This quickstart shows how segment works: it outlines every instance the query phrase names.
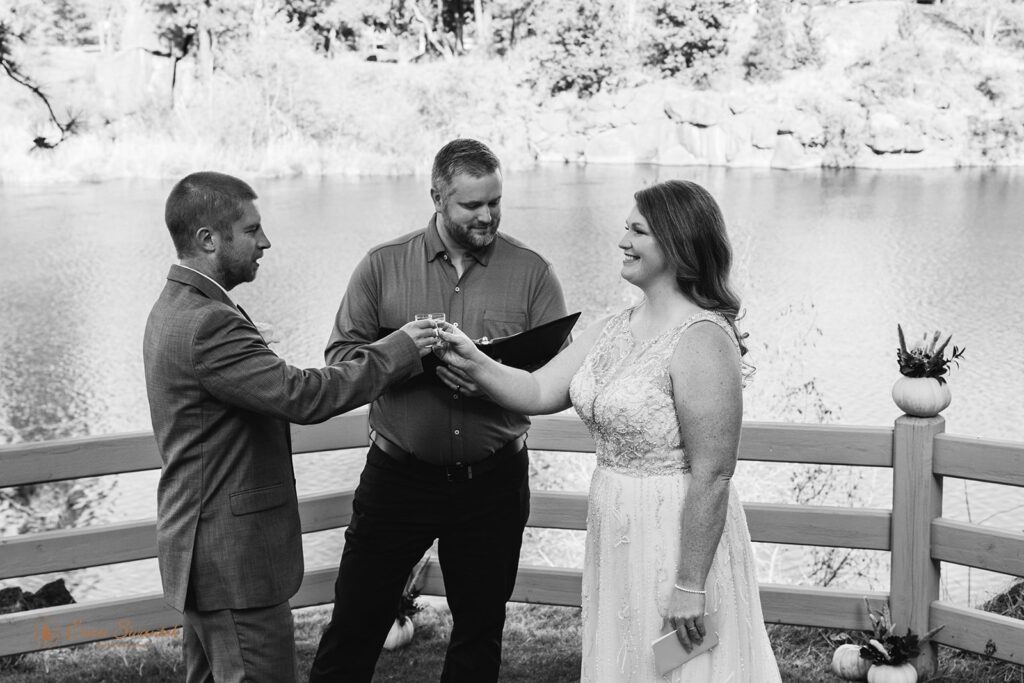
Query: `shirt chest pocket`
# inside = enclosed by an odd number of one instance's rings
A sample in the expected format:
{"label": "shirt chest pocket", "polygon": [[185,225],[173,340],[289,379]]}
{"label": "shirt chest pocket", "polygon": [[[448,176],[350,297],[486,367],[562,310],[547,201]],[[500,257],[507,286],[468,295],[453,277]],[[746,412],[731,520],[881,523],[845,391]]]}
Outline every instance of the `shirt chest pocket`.
{"label": "shirt chest pocket", "polygon": [[491,339],[515,334],[525,330],[527,317],[525,311],[514,311],[489,309],[484,311],[484,334]]}

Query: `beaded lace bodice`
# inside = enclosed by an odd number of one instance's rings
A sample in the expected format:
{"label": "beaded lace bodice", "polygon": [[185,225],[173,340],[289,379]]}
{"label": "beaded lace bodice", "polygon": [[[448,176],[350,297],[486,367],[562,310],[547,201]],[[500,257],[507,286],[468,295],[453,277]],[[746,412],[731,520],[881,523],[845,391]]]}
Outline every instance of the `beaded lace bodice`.
{"label": "beaded lace bodice", "polygon": [[635,340],[629,325],[633,308],[629,308],[610,319],[570,383],[570,397],[579,415],[595,439],[597,466],[636,476],[670,474],[688,470],[689,466],[682,448],[669,368],[672,355],[684,331],[694,323],[707,320],[724,328],[735,343],[735,338],[728,322],[721,314],[705,311],[695,314],[679,325],[649,339]]}

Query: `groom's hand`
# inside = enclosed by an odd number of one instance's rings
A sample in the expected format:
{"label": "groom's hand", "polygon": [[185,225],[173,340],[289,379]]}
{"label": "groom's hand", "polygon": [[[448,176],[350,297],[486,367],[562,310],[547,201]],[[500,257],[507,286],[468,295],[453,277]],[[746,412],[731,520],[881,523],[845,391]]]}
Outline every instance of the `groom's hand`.
{"label": "groom's hand", "polygon": [[439,341],[437,326],[433,320],[426,319],[408,322],[400,328],[400,331],[408,335],[416,345],[421,357],[427,355]]}

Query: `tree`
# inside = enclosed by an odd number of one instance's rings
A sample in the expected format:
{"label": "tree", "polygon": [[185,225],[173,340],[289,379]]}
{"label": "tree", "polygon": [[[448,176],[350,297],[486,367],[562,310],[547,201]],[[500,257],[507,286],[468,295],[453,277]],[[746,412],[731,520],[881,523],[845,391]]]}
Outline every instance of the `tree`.
{"label": "tree", "polygon": [[535,0],[492,0],[488,3],[489,11],[489,44],[499,54],[505,54],[512,50],[524,39],[536,34],[535,23],[539,2]]}
{"label": "tree", "polygon": [[630,59],[626,46],[628,37],[621,22],[616,20],[613,7],[605,2],[590,0],[573,0],[568,2],[545,4],[539,8],[536,20],[538,46],[532,60],[535,66],[534,82],[545,86],[552,94],[564,91],[574,91],[583,96],[590,96],[615,84],[622,72],[628,68]]}
{"label": "tree", "polygon": [[981,3],[960,1],[955,2],[951,1],[935,7],[932,11],[934,15],[949,26],[962,32],[976,43],[985,47],[992,47],[997,45],[1020,48],[1024,46],[1024,2],[1020,0],[991,0]]}
{"label": "tree", "polygon": [[25,38],[24,33],[15,32],[11,25],[4,20],[0,19],[0,66],[8,77],[34,94],[45,105],[50,121],[59,129],[60,137],[56,142],[52,142],[42,135],[35,136],[33,140],[34,148],[39,149],[52,149],[76,132],[79,126],[79,121],[77,117],[69,114],[67,120],[61,121],[56,115],[46,95],[42,90],[22,69],[16,62],[13,55],[14,50],[13,45],[15,41],[24,42]]}
{"label": "tree", "polygon": [[396,39],[410,31],[413,19],[405,0],[284,0],[281,9],[289,22],[295,23],[300,30],[308,30],[313,34],[316,48],[328,55],[339,41],[351,49],[359,49],[361,41],[365,42],[366,34],[385,33]]}
{"label": "tree", "polygon": [[659,68],[665,75],[674,76],[684,71],[691,71],[695,82],[705,82],[710,73],[713,61],[727,50],[730,22],[737,12],[740,4],[737,0],[657,0],[649,7],[651,28],[644,46],[645,64]]}
{"label": "tree", "polygon": [[106,11],[107,0],[7,0],[0,4],[0,13],[4,14],[7,26],[23,36],[45,44],[74,45],[94,44],[98,42],[96,27],[98,20]]}
{"label": "tree", "polygon": [[200,82],[208,83],[215,67],[215,54],[219,46],[246,35],[254,8],[251,0],[165,0],[153,2],[152,9],[157,17],[157,30],[161,40],[168,44],[168,54],[175,62],[175,81],[178,62],[195,54]]}
{"label": "tree", "polygon": [[743,62],[747,78],[753,80],[773,80],[779,78],[784,68],[787,38],[787,32],[783,11],[782,0],[758,0],[757,26],[752,45]]}
{"label": "tree", "polygon": [[473,7],[473,17],[475,21],[476,29],[475,33],[477,42],[477,51],[484,53],[488,53],[491,39],[490,28],[490,11],[484,7],[483,0],[474,0]]}

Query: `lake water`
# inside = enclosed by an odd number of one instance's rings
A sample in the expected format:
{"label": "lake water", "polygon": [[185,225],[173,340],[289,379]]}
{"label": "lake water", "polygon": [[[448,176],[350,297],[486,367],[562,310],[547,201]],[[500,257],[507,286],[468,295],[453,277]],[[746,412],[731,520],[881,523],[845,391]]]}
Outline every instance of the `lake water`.
{"label": "lake water", "polygon": [[[888,394],[898,375],[895,360],[897,322],[912,336],[940,328],[968,353],[950,379],[954,400],[945,412],[947,433],[1024,442],[1024,355],[1018,351],[1024,327],[1024,229],[1024,171],[783,171],[631,166],[555,166],[507,175],[501,229],[543,252],[558,270],[570,310],[582,310],[581,326],[636,301],[636,290],[619,279],[620,253],[616,246],[636,188],[674,176],[701,182],[720,200],[737,257],[734,280],[742,296],[756,378],[746,393],[745,418],[751,420],[888,425],[900,414]],[[0,444],[150,429],[140,350],[145,320],[175,256],[162,221],[163,202],[173,182],[135,181],[88,185],[0,188]],[[265,180],[254,183],[272,249],[265,254],[257,281],[231,293],[254,317],[276,327],[278,354],[299,366],[318,366],[337,306],[355,263],[376,243],[423,226],[431,212],[427,177]],[[947,515],[1017,530],[1024,526],[1024,508],[1018,489],[946,481]],[[97,522],[154,517],[156,473],[142,473],[90,482]],[[736,483],[746,501],[804,501],[811,482],[830,478],[813,470],[743,463]],[[154,590],[159,586],[154,561],[69,573],[80,599]],[[313,454],[296,459],[300,494],[350,485],[361,466],[362,452],[339,455]],[[850,505],[845,487],[854,487],[856,504],[887,508],[891,487],[888,472],[847,470],[810,503]],[[821,551],[759,545],[761,580],[813,583]],[[944,596],[972,605],[1006,583],[1008,578],[944,565]],[[585,487],[592,457],[536,457],[535,485]],[[579,532],[535,532],[523,560],[575,564],[581,557]],[[886,554],[864,553],[863,569],[842,575],[840,585],[886,588]],[[341,547],[340,531],[329,531],[307,537],[307,566],[334,565]],[[33,588],[49,576],[0,582]]]}

